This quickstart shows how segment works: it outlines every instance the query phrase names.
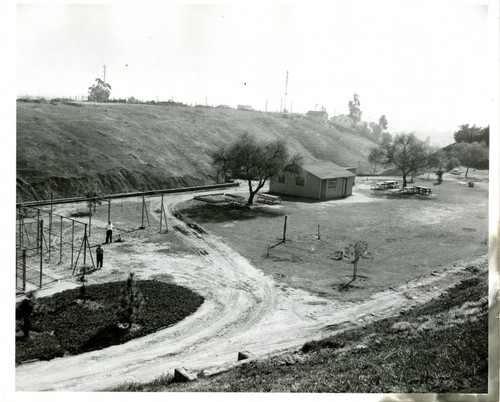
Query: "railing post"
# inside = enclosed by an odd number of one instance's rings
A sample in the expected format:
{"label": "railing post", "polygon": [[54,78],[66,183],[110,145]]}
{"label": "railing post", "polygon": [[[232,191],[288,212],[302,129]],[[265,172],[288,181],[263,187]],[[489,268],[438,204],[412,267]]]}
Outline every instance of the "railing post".
{"label": "railing post", "polygon": [[161,196],[161,200],[160,217],[160,228],[159,232],[161,233],[162,227],[163,209],[163,193]]}
{"label": "railing post", "polygon": [[63,235],[63,218],[61,215],[60,220],[60,259],[59,264],[63,263],[62,262],[62,253]]}
{"label": "railing post", "polygon": [[44,219],[40,220],[40,289],[42,286],[42,279],[43,261],[43,238],[42,240],[43,234],[43,220]]}
{"label": "railing post", "polygon": [[71,248],[71,267],[73,267],[74,251],[74,220],[72,220],[72,231]]}
{"label": "railing post", "polygon": [[23,289],[22,287],[23,293],[26,289],[26,249],[23,249],[22,252],[22,277]]}
{"label": "railing post", "polygon": [[50,262],[51,256],[51,238],[52,220],[52,212],[50,212],[49,217],[49,232],[48,251],[49,255],[48,259]]}
{"label": "railing post", "polygon": [[40,238],[40,211],[41,210],[37,209],[37,238],[36,242],[37,252],[38,255],[38,250],[40,246],[39,244]]}
{"label": "railing post", "polygon": [[87,234],[87,224],[85,224],[84,235],[83,243],[84,245],[84,269],[85,271],[86,261],[86,252]]}

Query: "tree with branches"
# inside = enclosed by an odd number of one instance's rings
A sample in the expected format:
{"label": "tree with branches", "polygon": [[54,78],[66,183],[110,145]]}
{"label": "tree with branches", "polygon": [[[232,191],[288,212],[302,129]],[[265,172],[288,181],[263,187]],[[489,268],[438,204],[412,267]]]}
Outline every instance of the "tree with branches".
{"label": "tree with branches", "polygon": [[353,125],[355,125],[360,121],[361,121],[362,112],[360,108],[360,101],[359,96],[356,92],[353,96],[353,99],[349,101],[348,105],[349,111],[349,115],[353,121]]}
{"label": "tree with branches", "polygon": [[416,174],[420,171],[432,165],[434,162],[430,148],[422,141],[417,138],[414,133],[402,133],[393,137],[383,136],[380,144],[370,150],[369,159],[370,163],[374,163],[381,164],[385,166],[394,166],[402,173],[403,183],[403,187],[407,187],[407,175]]}
{"label": "tree with branches", "polygon": [[488,149],[485,144],[474,142],[472,143],[461,143],[457,144],[458,154],[461,164],[466,167],[465,179],[467,179],[468,172],[470,167],[482,167],[489,158],[489,154]]}
{"label": "tree with branches", "polygon": [[388,122],[386,117],[385,115],[381,115],[379,119],[379,127],[383,130],[387,130],[388,126]]}
{"label": "tree with branches", "polygon": [[89,92],[88,100],[98,102],[106,102],[109,98],[111,91],[111,86],[99,78],[94,79],[96,83],[88,88]]}
{"label": "tree with branches", "polygon": [[351,281],[344,285],[343,287],[349,286],[352,282],[356,280],[357,276],[358,261],[362,258],[366,259],[371,258],[371,254],[368,251],[368,243],[363,241],[359,241],[348,245],[345,249],[344,255],[351,255],[352,259],[351,263],[353,264],[353,275]]}
{"label": "tree with branches", "polygon": [[221,170],[224,175],[231,174],[232,177],[242,179],[247,181],[250,195],[246,204],[252,205],[255,196],[268,180],[279,173],[286,172],[297,173],[302,163],[302,157],[297,154],[290,156],[286,143],[282,140],[277,140],[265,143],[259,142],[256,138],[246,133],[226,148],[222,147],[212,154],[212,164],[218,168],[218,175]]}

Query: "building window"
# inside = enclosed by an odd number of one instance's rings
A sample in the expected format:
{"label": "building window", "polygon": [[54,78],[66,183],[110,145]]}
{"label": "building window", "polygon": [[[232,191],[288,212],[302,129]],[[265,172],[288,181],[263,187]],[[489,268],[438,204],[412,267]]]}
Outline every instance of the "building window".
{"label": "building window", "polygon": [[296,180],[295,181],[297,186],[304,186],[305,181],[304,177],[300,176],[296,176]]}
{"label": "building window", "polygon": [[285,175],[283,174],[279,174],[278,177],[278,182],[281,183],[285,183]]}
{"label": "building window", "polygon": [[330,179],[329,182],[329,188],[335,188],[337,184],[337,179]]}

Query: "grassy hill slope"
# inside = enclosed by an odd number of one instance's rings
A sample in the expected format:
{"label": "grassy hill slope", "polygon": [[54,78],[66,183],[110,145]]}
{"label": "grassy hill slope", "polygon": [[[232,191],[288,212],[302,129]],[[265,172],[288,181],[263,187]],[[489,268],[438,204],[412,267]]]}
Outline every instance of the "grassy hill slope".
{"label": "grassy hill slope", "polygon": [[54,197],[84,195],[92,186],[100,193],[110,193],[213,183],[215,172],[211,165],[210,152],[223,144],[228,144],[244,132],[248,132],[263,140],[282,138],[286,140],[292,152],[300,152],[306,161],[329,160],[345,166],[358,166],[358,172],[369,172],[367,155],[374,142],[350,130],[324,126],[305,118],[227,109],[130,104],[46,103],[17,102],[17,201],[50,198],[51,191]]}

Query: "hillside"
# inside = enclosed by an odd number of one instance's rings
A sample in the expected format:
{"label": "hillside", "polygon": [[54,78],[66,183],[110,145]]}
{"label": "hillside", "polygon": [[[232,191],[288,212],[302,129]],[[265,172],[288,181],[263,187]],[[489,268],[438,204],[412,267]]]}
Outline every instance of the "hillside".
{"label": "hillside", "polygon": [[132,104],[52,103],[17,102],[17,200],[48,199],[52,191],[53,198],[83,195],[92,188],[103,194],[214,183],[215,178],[209,155],[220,145],[227,144],[245,131],[263,140],[282,138],[286,140],[291,152],[300,152],[307,162],[326,160],[345,166],[358,166],[358,173],[369,173],[368,152],[374,142],[350,130],[332,126],[327,127],[305,118],[229,109]]}

